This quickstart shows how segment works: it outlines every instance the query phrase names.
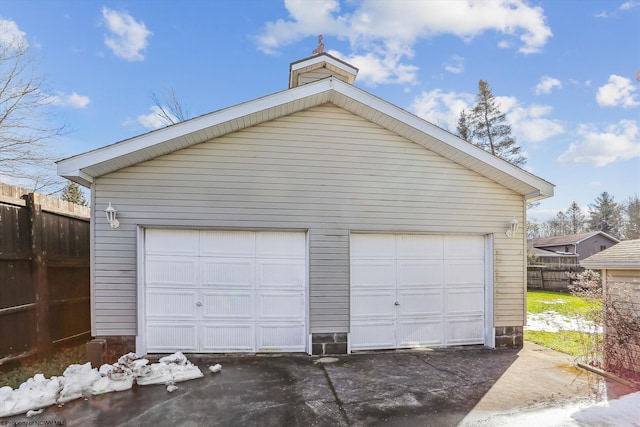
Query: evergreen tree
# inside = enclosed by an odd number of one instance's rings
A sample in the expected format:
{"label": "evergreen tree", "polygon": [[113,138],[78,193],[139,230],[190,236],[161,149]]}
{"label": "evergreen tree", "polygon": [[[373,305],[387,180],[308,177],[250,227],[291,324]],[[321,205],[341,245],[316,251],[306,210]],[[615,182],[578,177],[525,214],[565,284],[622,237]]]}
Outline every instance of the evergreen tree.
{"label": "evergreen tree", "polygon": [[567,209],[566,213],[569,223],[570,230],[570,234],[576,234],[580,233],[584,231],[587,223],[585,216],[580,208],[574,200],[568,209]]}
{"label": "evergreen tree", "polygon": [[561,236],[571,234],[571,227],[569,218],[565,214],[563,211],[559,211],[555,217],[548,221],[549,223],[549,231],[551,236]]}
{"label": "evergreen tree", "polygon": [[589,205],[589,211],[591,219],[589,224],[592,231],[602,231],[615,237],[619,237],[622,220],[622,207],[606,192],[604,192],[597,197],[594,203]]}
{"label": "evergreen tree", "polygon": [[633,197],[629,197],[629,200],[624,209],[626,215],[624,227],[624,235],[625,239],[640,239],[640,200],[637,194]]}
{"label": "evergreen tree", "polygon": [[84,206],[88,206],[88,203],[83,192],[75,182],[69,181],[62,191],[61,198],[66,201],[70,202]]}
{"label": "evergreen tree", "polygon": [[457,129],[457,135],[461,138],[468,142],[471,142],[472,131],[469,127],[468,118],[466,114],[465,110],[462,110],[459,117],[456,129]]}
{"label": "evergreen tree", "polygon": [[[469,116],[464,118],[468,124],[468,128],[471,132],[470,136],[473,143],[483,149],[517,166],[521,166],[525,164],[526,160],[522,153],[521,147],[516,144],[516,139],[511,135],[511,127],[507,122],[505,113],[502,113],[499,109],[490,87],[486,81],[480,80],[478,84],[478,93],[476,99],[476,103]],[[460,130],[458,131],[461,136]]]}

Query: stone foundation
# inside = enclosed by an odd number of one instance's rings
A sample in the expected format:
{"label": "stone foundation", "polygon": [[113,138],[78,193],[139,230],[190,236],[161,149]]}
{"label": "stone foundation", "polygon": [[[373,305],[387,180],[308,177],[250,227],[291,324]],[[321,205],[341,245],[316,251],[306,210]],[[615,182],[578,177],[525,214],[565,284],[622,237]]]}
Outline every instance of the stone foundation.
{"label": "stone foundation", "polygon": [[116,362],[119,357],[135,350],[135,336],[102,336],[96,337],[93,340],[86,344],[86,350],[87,360],[92,363],[92,367],[100,367],[102,364],[107,363],[111,364]]}
{"label": "stone foundation", "polygon": [[522,348],[524,339],[523,338],[523,326],[509,326],[505,327],[495,327],[495,348]]}
{"label": "stone foundation", "polygon": [[347,354],[347,333],[314,333],[312,336],[312,354],[315,355],[342,354]]}

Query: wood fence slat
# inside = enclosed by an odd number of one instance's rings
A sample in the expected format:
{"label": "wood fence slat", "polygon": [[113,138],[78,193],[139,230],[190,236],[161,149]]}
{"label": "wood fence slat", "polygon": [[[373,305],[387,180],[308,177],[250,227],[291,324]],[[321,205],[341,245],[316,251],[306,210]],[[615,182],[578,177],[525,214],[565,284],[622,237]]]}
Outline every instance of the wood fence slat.
{"label": "wood fence slat", "polygon": [[53,346],[64,346],[81,339],[90,339],[90,317],[89,208],[0,183],[0,366],[20,359],[36,357],[43,360],[49,357]]}

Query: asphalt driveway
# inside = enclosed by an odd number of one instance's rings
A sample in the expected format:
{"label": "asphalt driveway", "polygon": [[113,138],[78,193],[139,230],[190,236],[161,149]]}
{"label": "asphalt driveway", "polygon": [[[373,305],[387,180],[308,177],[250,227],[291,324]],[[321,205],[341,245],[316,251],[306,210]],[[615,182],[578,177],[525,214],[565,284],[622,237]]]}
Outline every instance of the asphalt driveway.
{"label": "asphalt driveway", "polygon": [[[635,390],[572,366],[570,357],[527,342],[523,350],[493,350],[478,348],[380,352],[321,358],[299,355],[232,356],[199,358],[189,357],[205,374],[204,378],[178,383],[178,389],[170,393],[163,385],[146,386],[77,400],[60,407],[53,406],[33,417],[20,416],[0,420],[5,425],[39,422],[34,425],[99,426],[396,426],[418,426],[495,425],[523,411],[565,407],[571,404],[590,405],[622,396]],[[215,362],[223,365],[222,373],[212,374],[206,369]]]}

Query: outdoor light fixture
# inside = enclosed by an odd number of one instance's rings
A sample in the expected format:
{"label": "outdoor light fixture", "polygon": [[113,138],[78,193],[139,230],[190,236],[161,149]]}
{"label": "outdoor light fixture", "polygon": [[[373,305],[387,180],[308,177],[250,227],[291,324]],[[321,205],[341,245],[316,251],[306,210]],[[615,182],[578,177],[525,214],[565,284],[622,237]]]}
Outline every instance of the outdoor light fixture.
{"label": "outdoor light fixture", "polygon": [[511,221],[507,230],[506,231],[506,235],[510,238],[514,236],[518,230],[518,222],[514,216],[513,220]]}
{"label": "outdoor light fixture", "polygon": [[107,218],[108,223],[110,224],[111,228],[118,228],[120,224],[119,225],[119,221],[116,218],[117,214],[117,210],[116,209],[112,207],[111,202],[109,202],[109,206],[105,209],[105,213]]}

